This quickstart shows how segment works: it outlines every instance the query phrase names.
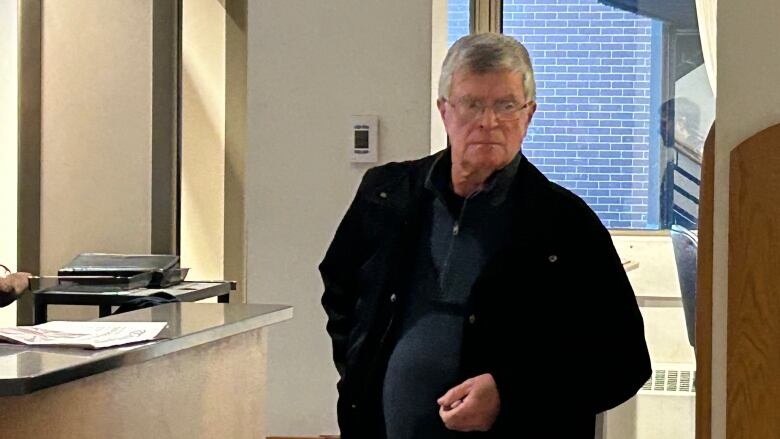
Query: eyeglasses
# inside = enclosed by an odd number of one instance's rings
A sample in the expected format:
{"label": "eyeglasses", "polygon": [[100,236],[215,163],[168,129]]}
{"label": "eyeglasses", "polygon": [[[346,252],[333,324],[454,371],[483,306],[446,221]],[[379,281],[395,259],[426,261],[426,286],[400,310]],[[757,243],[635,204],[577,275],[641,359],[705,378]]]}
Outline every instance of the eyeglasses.
{"label": "eyeglasses", "polygon": [[455,111],[457,118],[463,122],[471,122],[484,114],[485,109],[490,107],[497,120],[502,121],[512,121],[520,119],[521,113],[531,105],[534,101],[532,99],[521,105],[517,102],[513,100],[506,100],[498,101],[489,106],[480,100],[467,97],[465,97],[455,100],[444,99]]}

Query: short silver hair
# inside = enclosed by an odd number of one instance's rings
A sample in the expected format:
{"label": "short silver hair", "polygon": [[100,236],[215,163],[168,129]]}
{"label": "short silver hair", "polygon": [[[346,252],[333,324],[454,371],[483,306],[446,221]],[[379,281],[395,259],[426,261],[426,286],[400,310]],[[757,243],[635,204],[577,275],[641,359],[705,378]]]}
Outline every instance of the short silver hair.
{"label": "short silver hair", "polygon": [[439,82],[438,93],[440,99],[447,99],[450,92],[452,76],[455,72],[461,70],[471,73],[481,74],[507,70],[521,74],[523,78],[524,92],[528,100],[536,100],[536,88],[534,75],[530,57],[526,48],[515,38],[501,34],[491,33],[479,33],[465,36],[456,41],[450,49],[443,63]]}

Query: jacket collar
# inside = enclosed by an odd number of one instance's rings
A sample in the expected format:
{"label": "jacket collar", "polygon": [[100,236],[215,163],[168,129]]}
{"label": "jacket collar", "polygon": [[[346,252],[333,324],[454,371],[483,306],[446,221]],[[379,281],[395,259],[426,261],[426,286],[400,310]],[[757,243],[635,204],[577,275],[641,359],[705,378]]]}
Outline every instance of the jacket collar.
{"label": "jacket collar", "polygon": [[[453,203],[453,198],[460,202],[462,198],[455,194],[452,187],[452,178],[451,174],[452,160],[451,147],[436,155],[436,156],[425,177],[425,188],[431,191],[448,205]],[[487,197],[494,206],[500,205],[506,200],[508,192],[511,186],[523,157],[522,153],[518,153],[510,163],[492,174],[485,183],[484,189],[480,193]]]}
{"label": "jacket collar", "polygon": [[[545,202],[549,199],[550,181],[520,152],[517,170],[505,196],[515,199],[512,223],[517,225],[508,238],[508,245],[521,245],[532,240],[536,241],[550,234],[546,216],[540,213],[546,212]],[[382,199],[403,219],[405,226],[418,224],[421,219],[422,207],[433,198],[433,192],[426,188],[426,180],[429,172],[435,162],[441,159],[448,150],[444,150],[416,161],[408,162],[408,171],[378,186],[377,196],[386,191],[387,197]]]}

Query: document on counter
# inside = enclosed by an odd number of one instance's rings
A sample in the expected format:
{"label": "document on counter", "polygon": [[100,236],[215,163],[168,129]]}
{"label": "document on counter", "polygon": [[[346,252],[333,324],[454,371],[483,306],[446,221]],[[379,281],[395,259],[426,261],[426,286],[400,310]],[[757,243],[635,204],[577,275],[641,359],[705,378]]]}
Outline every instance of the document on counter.
{"label": "document on counter", "polygon": [[99,321],[89,322],[54,321],[34,326],[26,326],[0,329],[0,342],[10,343],[30,346],[73,347],[91,349],[96,349],[122,345],[152,340],[167,326],[167,322],[103,322]]}

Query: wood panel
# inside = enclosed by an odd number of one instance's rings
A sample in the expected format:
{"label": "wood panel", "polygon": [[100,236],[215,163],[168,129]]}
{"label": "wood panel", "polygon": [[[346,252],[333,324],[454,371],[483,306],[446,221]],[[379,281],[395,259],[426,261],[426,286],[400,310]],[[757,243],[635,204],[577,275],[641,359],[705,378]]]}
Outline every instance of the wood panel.
{"label": "wood panel", "polygon": [[730,439],[776,439],[780,431],[780,417],[777,412],[780,399],[780,286],[780,176],[780,125],[776,125],[753,136],[741,144],[730,155],[729,211],[727,373],[727,391],[726,436]]}
{"label": "wood panel", "polygon": [[712,400],[711,383],[712,359],[712,294],[713,262],[713,219],[714,197],[714,155],[715,125],[713,125],[704,144],[700,192],[697,271],[696,322],[696,361],[697,365],[696,378],[696,439],[711,439],[711,404]]}

